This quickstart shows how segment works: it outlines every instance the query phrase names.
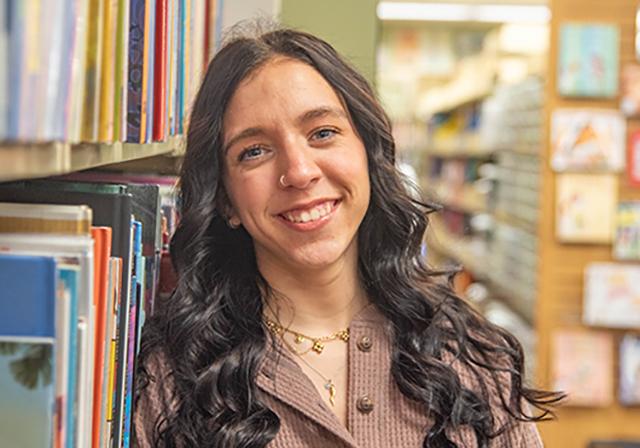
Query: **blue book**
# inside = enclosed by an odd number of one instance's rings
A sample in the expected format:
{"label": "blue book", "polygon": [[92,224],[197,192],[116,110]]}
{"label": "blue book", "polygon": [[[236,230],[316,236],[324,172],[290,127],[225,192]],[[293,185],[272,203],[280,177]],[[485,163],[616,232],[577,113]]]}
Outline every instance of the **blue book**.
{"label": "blue book", "polygon": [[48,448],[52,446],[54,437],[54,413],[56,401],[55,382],[55,353],[56,261],[50,257],[7,255],[0,255],[0,280],[3,286],[0,290],[0,395],[0,438],[3,446],[19,447]]}
{"label": "blue book", "polygon": [[9,43],[8,48],[9,72],[8,76],[10,88],[9,90],[7,120],[7,133],[6,137],[9,139],[18,139],[20,132],[21,100],[21,92],[23,88],[23,68],[25,56],[24,47],[25,34],[26,34],[25,16],[26,2],[15,0],[8,0],[8,31]]}
{"label": "blue book", "polygon": [[34,337],[55,338],[56,279],[56,264],[54,259],[50,257],[43,257],[11,255],[0,255],[0,307],[0,337]]}
{"label": "blue book", "polygon": [[69,448],[73,448],[76,442],[75,437],[77,418],[77,408],[76,410],[78,372],[79,366],[78,361],[80,348],[78,342],[78,291],[79,273],[78,268],[60,266],[60,271],[59,276],[63,286],[68,291],[70,298],[70,311],[69,344],[69,350],[67,390],[67,396],[65,409],[66,437],[65,447]]}

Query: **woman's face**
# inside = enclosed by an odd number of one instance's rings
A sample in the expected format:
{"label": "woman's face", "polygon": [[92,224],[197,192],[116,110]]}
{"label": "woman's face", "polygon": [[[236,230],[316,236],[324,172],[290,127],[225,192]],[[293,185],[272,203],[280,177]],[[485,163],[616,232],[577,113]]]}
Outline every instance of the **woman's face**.
{"label": "woman's face", "polygon": [[229,215],[231,223],[241,223],[253,238],[258,264],[267,264],[288,268],[321,268],[340,262],[357,260],[357,231],[369,205],[370,189],[365,147],[352,125],[347,112],[333,89],[316,70],[304,63],[290,59],[278,58],[269,62],[243,81],[232,97],[224,116],[223,128],[224,154],[224,182],[231,204]]}

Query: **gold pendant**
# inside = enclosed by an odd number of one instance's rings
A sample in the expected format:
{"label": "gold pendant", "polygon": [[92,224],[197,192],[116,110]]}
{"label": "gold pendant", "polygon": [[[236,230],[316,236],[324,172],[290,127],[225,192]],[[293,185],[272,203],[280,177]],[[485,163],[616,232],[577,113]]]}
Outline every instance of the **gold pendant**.
{"label": "gold pendant", "polygon": [[332,406],[336,405],[335,404],[336,388],[331,379],[328,379],[324,386],[329,392],[330,397],[329,400]]}
{"label": "gold pendant", "polygon": [[301,344],[306,339],[303,336],[299,335],[297,335],[294,340],[296,344]]}
{"label": "gold pendant", "polygon": [[319,341],[315,340],[313,345],[312,348],[315,352],[319,354],[322,353],[322,352],[324,348],[324,344]]}
{"label": "gold pendant", "polygon": [[349,340],[349,331],[347,330],[343,330],[337,333],[338,338],[344,341],[344,342],[348,342]]}

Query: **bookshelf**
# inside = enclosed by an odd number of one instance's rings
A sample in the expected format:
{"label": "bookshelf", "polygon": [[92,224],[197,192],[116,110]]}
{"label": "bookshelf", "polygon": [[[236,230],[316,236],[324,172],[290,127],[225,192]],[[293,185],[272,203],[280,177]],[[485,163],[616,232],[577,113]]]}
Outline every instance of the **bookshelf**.
{"label": "bookshelf", "polygon": [[87,169],[103,167],[109,165],[126,169],[126,162],[141,161],[153,170],[153,164],[143,159],[161,156],[168,158],[180,157],[184,150],[182,136],[176,135],[169,138],[164,142],[155,142],[144,144],[139,144],[123,142],[116,142],[108,144],[100,143],[84,143],[74,144],[62,142],[24,144],[20,143],[0,143],[0,182],[45,177],[66,174]]}

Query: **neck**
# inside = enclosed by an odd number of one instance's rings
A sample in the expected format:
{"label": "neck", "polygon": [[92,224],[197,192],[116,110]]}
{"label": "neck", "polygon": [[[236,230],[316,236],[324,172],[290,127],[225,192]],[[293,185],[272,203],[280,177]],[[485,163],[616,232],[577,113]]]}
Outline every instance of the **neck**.
{"label": "neck", "polygon": [[295,269],[276,263],[271,263],[258,259],[258,265],[261,273],[273,290],[266,298],[266,316],[279,322],[284,326],[305,334],[318,335],[334,332],[348,327],[353,317],[366,305],[368,301],[359,281],[356,256],[351,261],[341,260],[332,265],[317,269]]}

